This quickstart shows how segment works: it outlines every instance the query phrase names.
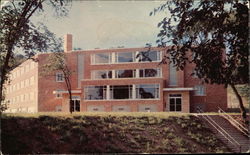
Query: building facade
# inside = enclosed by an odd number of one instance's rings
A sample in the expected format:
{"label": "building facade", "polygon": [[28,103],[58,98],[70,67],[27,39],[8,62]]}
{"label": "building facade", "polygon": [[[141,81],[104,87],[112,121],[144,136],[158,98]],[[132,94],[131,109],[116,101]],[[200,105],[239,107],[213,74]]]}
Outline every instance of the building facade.
{"label": "building facade", "polygon": [[201,107],[204,111],[218,111],[218,106],[226,111],[227,105],[227,92],[223,85],[210,85],[202,83],[196,76],[192,76],[194,65],[190,64],[186,65],[185,69],[178,72],[172,64],[159,64],[165,54],[161,48],[131,48],[101,49],[77,51],[72,51],[72,35],[66,35],[65,38],[64,50],[67,61],[67,65],[72,72],[71,79],[73,101],[71,107],[69,103],[69,96],[63,75],[60,71],[53,73],[53,76],[40,76],[42,66],[47,63],[47,60],[51,53],[38,54],[34,57],[39,61],[28,60],[12,71],[10,76],[11,81],[10,84],[6,84],[6,100],[9,104],[9,108],[6,112],[47,112],[58,111],[69,112],[70,106],[75,112],[80,111],[131,112],[191,112],[195,112],[197,106]]}

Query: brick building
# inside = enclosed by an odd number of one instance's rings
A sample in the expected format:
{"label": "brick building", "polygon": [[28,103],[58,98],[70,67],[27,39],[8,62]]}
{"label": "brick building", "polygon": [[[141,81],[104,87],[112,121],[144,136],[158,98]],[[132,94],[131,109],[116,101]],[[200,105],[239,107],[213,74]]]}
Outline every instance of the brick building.
{"label": "brick building", "polygon": [[[102,49],[75,51],[72,51],[72,35],[65,35],[64,51],[67,59],[67,65],[73,72],[71,79],[73,98],[72,108],[76,111],[130,111],[128,112],[146,111],[157,112],[155,111],[178,112],[194,112],[196,107],[199,106],[205,111],[217,111],[219,106],[226,111],[227,105],[227,93],[223,85],[210,85],[204,84],[196,77],[191,75],[194,65],[188,64],[183,71],[178,71],[170,64],[158,65],[164,54],[160,48],[151,48],[150,52],[147,48],[130,48]],[[12,71],[10,75],[11,83],[6,85],[6,100],[9,101],[9,108],[6,112],[37,112],[58,111],[69,112],[69,107],[68,94],[62,73],[56,71],[53,76],[40,76],[41,67],[45,64],[47,59],[51,53],[45,53],[34,56],[39,62],[28,60]]]}

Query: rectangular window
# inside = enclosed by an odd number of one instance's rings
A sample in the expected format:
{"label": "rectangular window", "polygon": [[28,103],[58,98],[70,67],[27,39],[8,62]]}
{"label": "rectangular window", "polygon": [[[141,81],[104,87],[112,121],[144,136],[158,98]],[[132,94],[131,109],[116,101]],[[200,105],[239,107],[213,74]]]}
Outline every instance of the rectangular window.
{"label": "rectangular window", "polygon": [[155,69],[140,69],[139,72],[139,76],[142,77],[160,77],[161,76],[161,72],[160,74],[161,69],[159,68]]}
{"label": "rectangular window", "polygon": [[175,111],[175,112],[183,110],[182,109],[182,101],[181,94],[169,94],[169,110],[171,111]]}
{"label": "rectangular window", "polygon": [[64,78],[63,73],[56,73],[56,82],[63,82],[64,80]]}
{"label": "rectangular window", "polygon": [[161,59],[161,55],[160,51],[140,51],[138,55],[136,56],[139,57],[139,62],[149,62],[160,61]]}
{"label": "rectangular window", "polygon": [[92,79],[107,79],[112,78],[112,71],[107,71],[97,70],[99,71],[95,70],[97,71],[92,71],[92,75],[91,73]]}
{"label": "rectangular window", "polygon": [[140,85],[136,85],[136,98],[139,99],[158,99],[159,97],[159,84],[142,84]]}
{"label": "rectangular window", "polygon": [[106,96],[107,92],[106,91],[107,87],[105,86],[87,86],[85,87],[84,88],[84,92],[85,100],[105,100],[107,95]]}
{"label": "rectangular window", "polygon": [[135,77],[135,70],[116,70],[116,78],[131,78]]}
{"label": "rectangular window", "polygon": [[34,83],[34,77],[33,75],[30,79],[30,85],[33,85]]}
{"label": "rectangular window", "polygon": [[205,86],[203,85],[196,85],[194,88],[195,91],[194,92],[195,95],[198,96],[204,96],[205,94]]}
{"label": "rectangular window", "polygon": [[174,67],[173,63],[170,63],[169,66],[169,77],[170,75],[169,80],[169,85],[172,86],[177,86],[177,74],[176,67]]}
{"label": "rectangular window", "polygon": [[116,86],[110,86],[110,99],[132,99],[132,85],[118,85]]}
{"label": "rectangular window", "polygon": [[134,62],[135,56],[134,57],[134,52],[117,52],[116,55],[116,61],[114,62],[119,63]]}
{"label": "rectangular window", "polygon": [[107,64],[111,63],[111,54],[109,53],[100,53],[96,54],[93,54],[92,57],[92,64]]}
{"label": "rectangular window", "polygon": [[197,72],[194,68],[192,77],[194,78],[198,78]]}

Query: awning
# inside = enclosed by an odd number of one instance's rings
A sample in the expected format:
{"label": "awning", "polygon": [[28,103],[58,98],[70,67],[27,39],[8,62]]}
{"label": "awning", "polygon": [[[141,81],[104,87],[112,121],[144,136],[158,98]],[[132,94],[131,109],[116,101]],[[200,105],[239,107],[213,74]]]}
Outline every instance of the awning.
{"label": "awning", "polygon": [[194,88],[163,88],[163,91],[190,91],[194,90]]}
{"label": "awning", "polygon": [[[64,94],[69,92],[65,90],[56,90],[52,92],[54,93],[52,94]],[[81,93],[81,90],[71,90],[71,93]]]}

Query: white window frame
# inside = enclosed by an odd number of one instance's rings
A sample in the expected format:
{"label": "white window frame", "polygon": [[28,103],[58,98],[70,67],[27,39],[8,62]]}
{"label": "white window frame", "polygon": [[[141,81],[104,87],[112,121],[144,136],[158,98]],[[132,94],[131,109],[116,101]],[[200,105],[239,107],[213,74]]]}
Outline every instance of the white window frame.
{"label": "white window frame", "polygon": [[[160,84],[136,84],[135,87],[135,98],[141,100],[159,100],[160,98]],[[137,90],[139,89],[137,89],[139,85],[154,85],[155,89],[156,89],[155,92],[156,93],[158,93],[158,97],[156,98],[142,98],[138,97],[141,95],[140,94],[139,95]]]}
{"label": "white window frame", "polygon": [[[180,94],[174,93],[176,94],[170,93],[172,94],[168,94],[168,100],[169,108],[169,112],[182,112],[183,101],[182,98],[182,94]],[[174,111],[170,111],[170,99],[175,99],[175,110]],[[176,99],[181,99],[181,110],[180,111],[176,111]],[[169,96],[171,95],[181,95],[179,96]]]}
{"label": "white window frame", "polygon": [[[138,69],[138,78],[153,78],[158,78],[162,76],[162,69],[160,68],[141,68],[143,69]],[[146,77],[145,74],[145,70],[147,69],[153,69],[157,70],[157,76],[153,77]],[[140,70],[143,70],[143,76],[141,77],[140,76]]]}
{"label": "white window frame", "polygon": [[[63,73],[59,72],[57,72],[56,75],[56,82],[64,82],[64,77]],[[59,79],[59,75],[62,75],[62,79]]]}
{"label": "white window frame", "polygon": [[195,92],[194,90],[194,96],[206,96],[206,89],[205,85],[195,85],[194,88]]}
{"label": "white window frame", "polygon": [[[94,65],[110,64],[112,63],[112,56],[113,54],[109,52],[106,52],[102,53],[95,53],[91,55],[91,64]],[[97,63],[96,60],[96,55],[98,54],[108,54],[108,58],[109,57],[108,63]]]}
{"label": "white window frame", "polygon": [[[119,64],[122,63],[120,64],[127,63],[131,63],[136,62],[136,57],[135,52],[131,52],[127,51],[128,52],[115,52],[115,61],[114,62]],[[131,62],[118,62],[118,58],[119,54],[121,54],[122,53],[132,53],[132,57],[133,61]]]}

